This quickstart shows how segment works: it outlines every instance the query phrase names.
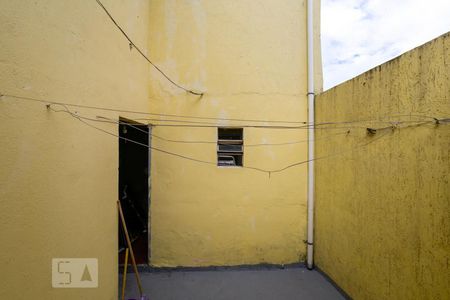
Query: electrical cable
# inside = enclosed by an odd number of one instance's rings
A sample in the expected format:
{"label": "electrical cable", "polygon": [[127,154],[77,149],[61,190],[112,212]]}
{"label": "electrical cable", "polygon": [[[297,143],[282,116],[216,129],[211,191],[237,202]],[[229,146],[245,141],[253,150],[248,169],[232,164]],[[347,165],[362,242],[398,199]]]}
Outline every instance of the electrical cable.
{"label": "electrical cable", "polygon": [[66,111],[60,110],[55,110],[50,107],[49,108],[49,109],[55,112],[65,112],[67,113],[84,124],[90,127],[95,129],[112,136],[117,137],[120,139],[142,146],[146,147],[155,151],[182,158],[193,161],[206,164],[212,164],[217,165],[214,163],[197,159],[189,157],[179,154],[168,151],[151,146],[123,137],[88,123],[76,114],[72,112],[66,107]]}
{"label": "electrical cable", "polygon": [[[150,125],[155,127],[159,126],[188,127],[210,127],[214,128],[221,127],[228,127],[251,128],[259,128],[292,129],[307,129],[312,128],[320,130],[325,129],[359,129],[365,129],[368,127],[362,126],[356,126],[334,127],[322,127],[323,125],[338,124],[349,124],[363,122],[373,122],[371,119],[366,121],[347,121],[339,123],[339,122],[334,123],[330,122],[321,123],[313,125],[293,126],[273,126],[251,125],[241,125],[237,124],[229,125],[225,125],[207,122],[188,121],[184,121],[186,123],[203,124],[208,124],[211,126],[199,125],[186,125],[164,124],[159,124],[149,123]],[[390,127],[405,123],[415,123],[418,121],[377,121],[377,123],[385,123],[390,124],[389,128]],[[139,119],[134,119],[136,120],[159,121],[163,121],[163,120],[143,118]],[[300,142],[286,142],[288,143],[270,144],[273,145],[283,145],[292,143],[293,145]],[[164,121],[175,122],[183,122],[183,121],[173,120],[165,120]],[[101,116],[96,117],[111,120],[111,119]],[[433,117],[429,117],[427,118],[437,119]],[[252,144],[247,146],[253,146]]]}
{"label": "electrical cable", "polygon": [[250,147],[269,146],[278,146],[291,145],[310,142],[326,139],[327,139],[331,136],[349,135],[350,131],[351,130],[347,130],[347,131],[339,133],[334,134],[330,134],[323,138],[307,139],[303,140],[299,140],[291,142],[275,143],[263,143],[249,144],[245,144],[244,142],[244,147]]}
{"label": "electrical cable", "polygon": [[[97,116],[98,119],[95,119],[79,115],[80,114],[74,114],[79,118],[90,121],[97,122],[104,122],[113,124],[124,125],[129,126],[143,133],[148,134],[154,138],[169,142],[177,143],[196,144],[217,144],[217,141],[197,141],[175,140],[166,138],[156,135],[131,124],[127,122],[123,122],[100,116]],[[276,146],[297,144],[311,141],[313,140],[298,140],[298,141],[279,143],[258,143],[254,144],[242,145],[245,147],[268,146]],[[349,134],[351,130],[347,130],[344,132],[333,134],[326,135],[324,139],[330,137],[332,137],[340,135]],[[68,113],[66,109],[64,110],[58,110],[52,109],[52,111],[57,112],[64,112]],[[48,109],[52,105],[47,105]]]}
{"label": "electrical cable", "polygon": [[154,115],[152,116],[167,117],[183,118],[194,119],[213,120],[224,121],[238,121],[243,122],[266,123],[304,124],[308,122],[302,121],[292,121],[270,120],[246,119],[222,118],[207,117],[195,116],[177,115],[173,114],[163,114],[153,113],[138,111],[119,109],[104,107],[93,106],[78,104],[73,104],[64,102],[35,98],[15,95],[3,93],[0,93],[0,97],[6,97],[19,100],[23,100],[43,103],[46,104],[52,104],[65,105],[71,107],[83,108],[88,109],[107,111],[127,113],[133,114]]}
{"label": "electrical cable", "polygon": [[[262,128],[285,129],[308,129],[309,125],[295,126],[288,126],[274,125],[270,126],[260,125],[245,125],[237,124],[231,125],[219,124],[204,122],[192,121],[170,120],[148,119],[149,120],[159,121],[163,122],[165,121],[177,123],[179,122],[183,122],[191,124],[209,124],[207,125],[188,125],[166,124],[150,124],[153,126],[183,127],[193,127],[197,128],[206,127],[211,127],[215,128],[220,127],[229,127],[252,128]],[[22,100],[38,102],[48,104],[67,106],[83,108],[95,108],[90,106],[69,104],[62,102],[53,101],[38,99],[27,97],[21,97],[8,94],[0,94],[0,98],[3,97],[7,97],[15,99],[22,99]],[[106,108],[100,108],[103,110],[112,111],[117,111],[119,110]],[[96,106],[95,109],[101,109]],[[339,128],[331,128],[334,129],[341,129]]]}
{"label": "electrical cable", "polygon": [[130,48],[135,48],[148,63],[149,63],[160,73],[170,82],[175,86],[185,91],[194,95],[203,96],[204,93],[194,91],[186,88],[180,85],[173,80],[154,63],[145,55],[141,49],[137,46],[136,45],[122,28],[113,17],[100,0],[95,0],[97,3],[104,11],[113,23],[119,30],[129,42]]}
{"label": "electrical cable", "polygon": [[[79,104],[73,104],[64,102],[49,100],[35,98],[2,93],[0,93],[0,98],[5,97],[17,100],[22,100],[47,104],[52,104],[65,105],[71,107],[83,108],[97,110],[109,111],[126,113],[137,114],[152,115],[162,117],[168,117],[206,120],[229,121],[233,121],[257,123],[273,123],[296,124],[302,124],[307,125],[310,123],[303,121],[292,121],[270,120],[247,119],[225,118],[204,117],[198,116],[191,116],[171,114],[162,114],[128,110],[118,109],[105,107],[91,106]],[[384,121],[380,121],[383,119],[396,116],[399,117],[411,117],[435,119],[434,117],[423,115],[404,114],[406,115],[399,115],[385,116],[378,119],[380,120],[358,120],[348,121],[330,122],[316,123],[312,125],[317,126],[339,124],[361,123],[366,122],[371,122],[373,121],[391,124],[392,122]],[[135,120],[143,120],[139,118]],[[161,122],[165,120],[157,120]],[[157,126],[165,126],[160,124]],[[211,127],[217,127],[216,125]]]}
{"label": "electrical cable", "polygon": [[[243,144],[244,147],[271,146],[275,146],[290,145],[303,143],[313,141],[307,139],[305,140],[299,140],[290,142],[274,143],[267,143]],[[150,135],[155,138],[168,142],[178,143],[195,144],[217,144],[217,141],[196,141],[176,140],[170,139],[155,135],[155,134],[151,133]],[[148,135],[148,132],[139,128],[139,127],[133,125],[129,123],[117,121],[108,118],[97,116],[97,118],[105,119],[111,121],[111,123],[122,125],[126,125],[131,127]],[[327,135],[327,137],[332,136],[336,136],[340,135],[349,134],[351,130],[347,130],[347,131],[340,133],[333,134]]]}
{"label": "electrical cable", "polygon": [[[211,165],[218,166],[215,162],[206,161],[198,159],[175,153],[161,149],[150,146],[127,138],[121,137],[118,135],[88,123],[76,114],[72,112],[65,106],[65,110],[54,110],[51,106],[47,106],[47,108],[55,112],[66,112],[71,116],[75,118],[84,124],[90,127],[112,136],[134,143],[141,146],[146,147],[155,151],[174,156],[196,162]],[[352,149],[328,155],[321,157],[317,157],[311,160],[306,160],[291,164],[282,168],[269,170],[255,167],[247,166],[241,166],[245,169],[250,169],[266,173],[270,176],[272,173],[276,173],[284,171],[293,167],[308,163],[310,161],[323,159],[342,154],[351,151],[353,151],[358,148],[366,146],[382,138],[391,132],[393,132],[396,127],[393,127],[391,131],[387,131],[382,135],[366,143],[361,144],[352,148]],[[435,123],[432,121],[429,121],[407,126],[401,128],[416,127],[421,126],[425,124]]]}

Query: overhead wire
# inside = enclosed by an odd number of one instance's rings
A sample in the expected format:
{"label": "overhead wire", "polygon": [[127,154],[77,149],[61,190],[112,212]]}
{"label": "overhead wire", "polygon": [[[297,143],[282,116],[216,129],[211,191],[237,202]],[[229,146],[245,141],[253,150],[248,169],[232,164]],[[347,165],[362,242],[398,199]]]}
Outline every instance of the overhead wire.
{"label": "overhead wire", "polygon": [[[113,120],[113,119],[101,116],[96,116],[96,119],[83,116],[76,114],[77,117],[86,120],[96,122],[103,122],[121,125],[129,126],[143,133],[148,134],[152,137],[158,139],[168,142],[178,143],[193,144],[217,144],[217,141],[212,141],[178,140],[170,139],[156,135],[140,128],[134,124],[128,122],[124,122],[119,120]],[[277,143],[263,143],[245,144],[244,142],[244,147],[269,146],[274,146],[289,145],[303,143],[313,141],[306,139],[304,140],[299,140],[287,142]],[[333,134],[329,134],[323,139],[327,138],[350,133],[350,130],[345,130],[347,131]],[[57,112],[64,112],[68,113],[66,106],[66,109],[62,110],[58,110],[52,109],[52,111]],[[51,104],[46,106],[51,107]],[[143,123],[139,125],[144,125]]]}
{"label": "overhead wire", "polygon": [[149,115],[163,117],[171,117],[189,119],[213,120],[224,121],[237,121],[241,122],[264,123],[274,123],[297,124],[306,124],[309,122],[303,121],[292,121],[272,120],[250,119],[228,118],[205,117],[201,116],[197,116],[181,115],[171,114],[153,113],[140,111],[120,109],[114,108],[94,106],[85,105],[81,104],[74,104],[65,102],[57,101],[46,99],[42,99],[30,97],[16,95],[5,93],[0,93],[0,96],[20,100],[31,101],[38,102],[46,104],[54,104],[65,105],[69,107],[73,107],[89,109],[105,111],[120,112],[125,113],[136,114]]}
{"label": "overhead wire", "polygon": [[[79,121],[88,126],[109,135],[146,147],[155,151],[185,159],[197,162],[216,166],[216,163],[202,160],[169,151],[141,143],[118,135],[91,124],[87,121],[103,122],[103,121],[81,116],[71,111],[68,107],[75,107],[138,114],[152,115],[162,117],[172,117],[186,119],[244,122],[265,123],[296,124],[304,124],[301,126],[279,126],[247,125],[249,124],[238,125],[218,124],[210,122],[181,120],[141,118],[140,120],[144,120],[156,122],[167,122],[193,124],[200,124],[197,125],[157,124],[150,124],[154,126],[200,127],[234,126],[239,127],[289,129],[307,129],[312,128],[320,130],[325,129],[332,129],[367,128],[363,126],[339,127],[323,127],[327,125],[349,124],[366,122],[370,122],[369,120],[359,121],[333,122],[316,123],[312,124],[307,122],[299,121],[266,120],[248,119],[201,117],[203,116],[191,116],[168,114],[161,114],[117,109],[59,102],[6,94],[0,94],[1,97],[5,96],[12,98],[34,101],[43,103],[47,103],[47,107],[54,112],[65,112]],[[204,96],[204,93],[191,90],[180,85],[173,80],[144,54],[142,50],[135,44],[106,8],[100,0],[95,0],[104,11],[113,23],[129,42],[130,48],[135,48],[142,57],[149,63],[170,82],[175,86],[189,93],[200,96]],[[243,168],[256,170],[270,174],[280,172],[299,165],[307,163],[311,160],[305,160],[277,169],[270,170],[248,166],[243,166]],[[294,142],[254,144],[244,145],[250,147],[268,145],[287,145],[310,141],[308,140],[303,140]],[[171,142],[190,143],[217,143],[210,141],[181,141],[168,139],[158,136],[152,134],[152,137]],[[404,115],[410,117],[431,118],[436,121],[427,121],[406,127],[419,126],[433,122],[439,123],[439,119],[424,115],[410,115]],[[395,129],[398,124],[416,122],[418,121],[389,121],[385,123],[396,124],[391,127],[384,127],[377,130],[383,130],[391,128]],[[351,150],[368,145],[386,136],[389,132],[387,130],[386,133],[368,142],[353,148]],[[322,157],[317,157],[312,160],[318,160],[341,154],[339,152]],[[51,104],[64,106],[65,110],[56,110],[51,107]],[[124,122],[121,123],[137,128],[137,127]],[[335,134],[337,135],[348,134],[348,132]],[[446,123],[448,119],[443,119]]]}
{"label": "overhead wire", "polygon": [[[84,124],[90,127],[112,136],[140,145],[159,152],[193,161],[205,164],[213,165],[217,166],[215,162],[205,161],[169,151],[158,148],[141,143],[127,138],[121,137],[118,135],[93,125],[84,120],[99,122],[116,123],[118,122],[105,118],[101,120],[81,116],[76,113],[72,112],[65,104],[57,103],[51,103],[48,101],[41,101],[47,103],[47,108],[55,112],[64,112],[75,118]],[[306,160],[292,164],[291,164],[282,168],[269,170],[255,167],[247,166],[242,166],[242,168],[255,170],[270,174],[273,173],[281,172],[290,168],[310,162]],[[410,125],[402,128],[419,126],[430,123],[439,124],[439,119],[433,118],[433,121],[429,121],[418,123],[414,125]],[[396,127],[401,122],[396,122],[396,126],[386,127],[380,128],[377,130],[383,130],[387,129],[392,128],[393,130],[401,127]],[[60,105],[65,108],[63,110],[56,110],[51,107],[51,104]],[[326,156],[313,158],[317,160],[341,154],[342,153],[334,153]],[[371,143],[371,142],[362,145],[360,146],[365,146]],[[441,119],[445,121],[448,119]],[[158,137],[164,139],[166,138]],[[367,130],[370,128],[366,128]]]}
{"label": "overhead wire", "polygon": [[[196,162],[204,164],[212,165],[217,166],[216,162],[207,161],[198,159],[184,155],[165,150],[155,147],[151,146],[117,135],[99,127],[93,125],[84,120],[79,116],[75,113],[71,112],[66,106],[64,110],[56,110],[47,105],[47,108],[55,112],[65,112],[76,119],[88,126],[95,129],[107,134],[136,144],[153,150],[159,152],[169,155],[174,156]],[[363,143],[354,147],[349,150],[343,151],[320,157],[317,157],[311,160],[306,160],[291,164],[281,168],[277,169],[265,169],[256,167],[246,166],[242,166],[242,168],[254,170],[266,173],[270,176],[273,173],[278,173],[284,171],[293,167],[305,164],[313,160],[318,160],[327,158],[342,154],[351,151],[353,151],[358,148],[364,147],[382,138],[391,132],[393,132],[396,127],[392,127],[393,130],[389,131],[385,131],[385,133],[376,138],[373,139],[367,143]],[[435,123],[432,121],[427,121],[412,125],[406,126],[401,128],[416,127],[421,126],[425,124]]]}
{"label": "overhead wire", "polygon": [[[68,114],[76,119],[82,123],[92,128],[107,134],[118,138],[153,150],[159,152],[173,156],[196,162],[204,164],[212,165],[216,166],[217,164],[214,162],[207,161],[194,158],[183,155],[169,151],[168,151],[155,147],[130,139],[117,135],[99,127],[93,125],[87,122],[82,118],[76,114],[70,111],[67,107],[63,105],[64,110],[57,110],[53,109],[50,105],[47,105],[47,108],[54,112],[64,112]],[[271,171],[272,170],[267,170],[260,168],[248,166],[242,166],[242,168],[255,170],[266,173],[270,175],[273,172],[278,172],[277,170]]]}
{"label": "overhead wire", "polygon": [[99,6],[100,6],[110,19],[112,22],[119,30],[128,41],[130,46],[130,48],[135,48],[142,57],[149,63],[161,74],[171,83],[175,86],[189,93],[194,95],[203,96],[204,93],[191,90],[184,87],[177,83],[173,80],[159,67],[149,59],[149,57],[143,53],[143,52],[131,39],[128,35],[118,23],[111,14],[106,8],[100,0],[95,0]]}
{"label": "overhead wire", "polygon": [[99,127],[93,125],[84,120],[76,114],[72,112],[66,107],[65,106],[65,110],[56,110],[48,106],[47,106],[49,109],[55,112],[63,112],[63,111],[67,113],[84,124],[90,127],[107,134],[118,138],[141,146],[146,147],[155,151],[182,158],[189,160],[207,164],[214,164],[215,166],[215,163],[210,162],[197,159],[179,154],[168,151],[151,146],[126,138],[110,132]]}
{"label": "overhead wire", "polygon": [[[328,140],[333,137],[341,135],[349,135],[351,131],[350,129],[343,132],[325,135],[325,136],[320,138],[299,140],[286,142],[272,143],[260,143],[248,144],[244,143],[243,146],[246,147],[271,146],[277,146],[290,145],[323,140]],[[150,135],[155,138],[168,142],[178,143],[197,144],[217,144],[217,141],[211,141],[175,140],[162,137],[151,133]],[[396,129],[399,124],[408,123],[414,123],[412,126],[427,124],[433,121],[428,121],[417,123],[419,121],[415,121],[393,122],[391,126],[380,128],[376,128],[375,131],[380,131],[388,129]],[[108,120],[112,123],[129,126],[135,129],[144,133],[149,134],[147,130],[143,130],[138,127],[126,122],[115,121],[109,118],[97,116],[97,118]],[[370,128],[364,127],[360,127],[366,129],[367,131],[374,130]],[[404,129],[411,126],[405,126]],[[448,120],[446,119],[442,119],[443,121]],[[94,121],[96,120],[90,119]]]}
{"label": "overhead wire", "polygon": [[[270,170],[256,167],[248,166],[242,166],[242,168],[247,169],[258,171],[269,174],[269,177],[273,173],[278,173],[284,171],[293,167],[305,164],[311,160],[304,160],[278,169],[274,169]],[[157,151],[160,152],[171,155],[186,159],[193,161],[216,166],[216,162],[205,161],[182,155],[150,146],[141,143],[135,142],[138,144]],[[121,138],[120,136],[110,133],[107,131],[87,123],[83,121],[85,124],[114,136]],[[330,155],[326,157],[318,157],[312,160],[317,160],[325,158],[332,156]],[[127,141],[136,142],[130,139],[126,139]]]}
{"label": "overhead wire", "polygon": [[[218,124],[210,122],[189,121],[177,120],[146,119],[151,120],[158,122],[164,122],[166,121],[176,123],[180,123],[193,124],[191,125],[169,124],[151,124],[154,126],[182,127],[223,127],[231,127],[262,128],[285,129],[308,129],[309,125],[293,126],[271,125],[257,125],[235,124]],[[70,104],[63,102],[47,100],[39,99],[35,98],[18,96],[7,94],[1,93],[0,97],[6,97],[14,99],[22,99],[22,100],[38,102],[46,104],[51,104],[74,107],[92,109],[96,109],[108,111],[122,112],[126,112],[133,113],[132,111],[120,110],[108,108],[103,108],[84,105],[76,104]],[[142,118],[138,120],[147,120]],[[252,120],[248,120],[246,121],[252,122]],[[142,112],[133,112],[135,113],[140,113]]]}
{"label": "overhead wire", "polygon": [[[395,115],[380,117],[379,119],[343,121],[325,122],[311,124],[305,121],[292,121],[272,120],[250,119],[226,118],[222,118],[198,116],[194,116],[170,114],[163,114],[121,109],[106,107],[92,106],[80,104],[75,104],[47,99],[42,99],[4,93],[0,93],[0,97],[6,97],[11,99],[29,101],[47,104],[52,104],[65,105],[69,107],[83,108],[88,109],[136,114],[151,115],[161,117],[169,117],[187,119],[214,120],[221,121],[233,121],[255,123],[267,123],[302,124],[307,126],[272,126],[275,128],[285,128],[289,129],[302,128],[308,129],[307,125],[316,127],[328,125],[345,124],[351,124],[369,122],[377,122],[390,124],[396,121],[381,121],[384,119],[391,117],[410,117],[434,119],[437,118],[431,116],[414,114]],[[212,126],[188,126],[172,124],[159,124],[156,126],[167,126],[190,127],[206,127],[233,126],[228,124],[219,124],[213,123],[211,124],[200,124],[203,125],[214,125]],[[165,122],[167,121],[163,119],[150,119],[156,121]],[[145,120],[145,118],[132,118],[136,120]],[[235,127],[242,127],[242,124],[236,124]],[[174,122],[180,122],[183,120],[171,120]],[[260,126],[263,128],[273,127],[271,126]],[[252,125],[251,127],[259,126],[257,125]],[[403,122],[412,122],[410,121],[400,121]],[[198,123],[187,123],[190,124],[196,124]],[[193,122],[197,121],[189,121]]]}
{"label": "overhead wire", "polygon": [[[305,139],[303,140],[299,140],[286,142],[274,143],[265,143],[243,144],[244,147],[271,146],[275,146],[290,145],[304,143],[312,141],[312,140]],[[195,144],[217,144],[217,141],[200,141],[178,140],[170,139],[155,135],[154,133],[149,134],[155,138],[168,142],[178,143]],[[144,133],[148,134],[148,132],[142,129],[127,122],[115,121],[111,119],[99,116],[97,118],[105,119],[111,121],[111,123],[116,123],[116,124],[129,126],[135,129]],[[336,136],[340,135],[349,134],[351,130],[347,130],[344,132],[332,134],[327,135],[327,137],[332,136]],[[314,139],[317,140],[319,139]]]}
{"label": "overhead wire", "polygon": [[[389,134],[389,133],[393,133],[396,129],[403,129],[417,127],[428,124],[436,124],[436,121],[425,121],[413,125],[409,125],[402,127],[390,127],[391,131],[385,130],[383,135],[382,134],[377,137],[375,137],[369,141],[364,143],[360,143],[360,144],[350,148],[351,149],[333,153],[327,155],[316,157],[314,159],[298,162],[276,170],[269,171],[270,173],[274,173],[281,172],[293,167],[307,163],[310,161],[315,161],[337,156],[347,153],[351,151],[355,151],[355,149],[360,149],[369,145],[383,138]],[[384,129],[389,129],[387,128],[381,128]]]}
{"label": "overhead wire", "polygon": [[[170,139],[159,136],[142,129],[137,126],[127,122],[119,121],[112,120],[112,119],[100,116],[97,116],[97,118],[107,120],[114,124],[130,126],[130,127],[135,129],[146,134],[148,134],[153,138],[159,139],[164,141],[176,143],[182,143],[203,144],[210,144],[214,143],[215,144],[217,142],[207,141],[196,141],[176,140]],[[143,123],[141,126],[144,125]]]}
{"label": "overhead wire", "polygon": [[250,147],[269,146],[278,146],[291,145],[305,143],[316,141],[317,141],[330,138],[332,136],[348,135],[350,132],[350,130],[346,130],[348,131],[332,134],[330,134],[323,138],[307,139],[294,141],[290,142],[270,143],[263,143],[245,144],[244,142],[244,147]]}
{"label": "overhead wire", "polygon": [[[83,108],[96,110],[120,112],[138,114],[145,114],[159,116],[159,117],[170,116],[176,118],[192,118],[225,121],[254,122],[277,123],[285,122],[285,124],[304,124],[300,126],[272,125],[228,124],[220,124],[209,122],[202,122],[192,121],[160,119],[146,119],[150,122],[157,122],[158,124],[154,123],[150,124],[153,126],[170,127],[212,128],[223,127],[238,127],[274,129],[307,129],[312,127],[318,129],[331,129],[329,130],[356,128],[364,128],[361,126],[345,126],[337,127],[331,125],[339,125],[337,124],[347,125],[368,122],[384,123],[389,124],[395,123],[402,124],[400,123],[416,122],[414,121],[381,121],[384,119],[389,118],[394,116],[422,118],[426,118],[435,120],[437,118],[431,116],[414,114],[386,116],[375,119],[329,122],[325,122],[312,124],[307,122],[272,120],[222,118],[191,116],[168,114],[149,113],[140,111],[126,110],[107,107],[102,107],[79,104],[74,104],[65,102],[28,97],[3,93],[0,92],[0,98],[5,97],[16,100],[21,100],[49,104],[65,105],[69,107]],[[161,124],[166,122],[171,122],[174,124]],[[144,117],[138,120],[145,120]]]}

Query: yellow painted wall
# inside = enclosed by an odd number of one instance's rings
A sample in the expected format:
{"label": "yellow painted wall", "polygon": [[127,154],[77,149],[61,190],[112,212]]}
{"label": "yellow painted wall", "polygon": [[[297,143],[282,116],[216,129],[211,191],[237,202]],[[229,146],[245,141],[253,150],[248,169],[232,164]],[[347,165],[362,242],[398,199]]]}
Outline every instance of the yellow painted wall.
{"label": "yellow painted wall", "polygon": [[[176,88],[157,74],[153,74],[150,86],[152,112],[223,118],[307,121],[306,83],[306,1],[265,1],[151,1],[150,6],[150,27],[149,49],[155,62],[175,80],[187,88],[206,93],[201,98]],[[214,165],[202,164],[152,151],[151,234],[151,264],[155,266],[195,266],[256,264],[263,263],[284,264],[303,261],[305,255],[306,207],[306,166],[302,165],[283,172],[271,175],[244,168],[220,168]],[[216,151],[217,129],[210,127],[173,127],[155,126],[152,131],[156,135],[174,140],[193,141],[209,141],[213,144],[197,144],[175,143],[153,138],[153,146],[216,164]],[[244,166],[268,169],[277,169],[306,159],[307,143],[278,146],[244,147]],[[293,142],[307,139],[306,130],[244,128],[244,144]],[[239,126],[250,122],[203,120],[210,123],[201,125]],[[319,69],[316,75],[320,84],[321,74]],[[317,60],[320,64],[320,54],[317,50]],[[250,123],[257,125],[275,125],[271,124]]]}
{"label": "yellow painted wall", "polygon": [[[412,126],[420,122],[433,120],[428,117],[450,118],[449,60],[450,34],[447,34],[317,96],[316,107],[317,121],[380,120],[335,126],[334,132],[351,129],[349,136],[332,136],[334,130],[318,130],[317,158],[336,153],[340,154],[316,162],[316,166],[315,255],[316,264],[323,270],[354,299],[450,299],[450,272],[449,265],[450,243],[450,188],[449,184],[450,164],[450,124],[437,126],[430,123],[419,126]],[[364,127],[384,127],[390,125],[381,121],[406,121],[395,130],[379,130],[372,138],[366,135]]]}
{"label": "yellow painted wall", "polygon": [[[116,206],[118,182],[118,142],[116,138],[98,132],[66,114],[46,111],[45,104],[19,100],[3,96],[0,102],[0,299],[117,299],[117,227]],[[14,1],[0,0],[0,93],[69,102],[77,104],[102,106],[149,111],[148,99],[150,67],[128,44],[99,7],[95,1]],[[51,289],[51,259],[60,257],[99,258],[99,287],[95,289]],[[149,5],[147,1],[104,0],[105,5],[139,46],[147,52]],[[119,114],[83,109],[76,109],[80,114],[92,117],[99,115],[117,118]],[[116,124],[93,124],[114,133],[118,132]],[[121,114],[131,119],[136,116]],[[55,105],[54,110],[63,108]]]}

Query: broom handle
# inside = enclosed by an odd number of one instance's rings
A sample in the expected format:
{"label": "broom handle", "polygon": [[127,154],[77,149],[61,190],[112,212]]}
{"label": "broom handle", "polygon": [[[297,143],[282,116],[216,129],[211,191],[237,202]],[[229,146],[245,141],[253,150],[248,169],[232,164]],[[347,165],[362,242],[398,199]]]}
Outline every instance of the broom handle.
{"label": "broom handle", "polygon": [[121,299],[124,300],[125,300],[125,294],[126,282],[127,272],[128,258],[129,250],[130,249],[126,248],[125,257],[124,267],[123,276],[122,290]]}
{"label": "broom handle", "polygon": [[130,255],[132,263],[136,277],[138,286],[140,293],[141,298],[143,295],[141,280],[139,274],[136,263],[133,250],[126,225],[126,224],[125,220],[120,202],[121,201],[117,201],[118,208],[121,221],[123,229],[124,229],[125,235],[129,250],[130,250]]}

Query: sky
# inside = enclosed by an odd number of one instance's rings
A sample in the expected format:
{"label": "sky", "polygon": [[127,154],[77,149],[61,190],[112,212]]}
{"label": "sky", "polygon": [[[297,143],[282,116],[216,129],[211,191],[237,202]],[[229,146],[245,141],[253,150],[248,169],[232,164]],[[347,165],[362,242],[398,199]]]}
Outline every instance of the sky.
{"label": "sky", "polygon": [[441,35],[450,31],[450,0],[321,0],[321,33],[324,86],[325,90],[354,77],[368,70]]}

